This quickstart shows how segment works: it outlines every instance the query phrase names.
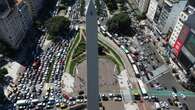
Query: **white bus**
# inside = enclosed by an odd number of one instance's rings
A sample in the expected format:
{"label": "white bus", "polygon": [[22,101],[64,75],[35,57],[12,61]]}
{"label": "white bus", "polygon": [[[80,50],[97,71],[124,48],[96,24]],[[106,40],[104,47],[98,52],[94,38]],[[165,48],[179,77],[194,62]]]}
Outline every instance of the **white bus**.
{"label": "white bus", "polygon": [[101,31],[105,32],[107,30],[102,26],[100,26]]}
{"label": "white bus", "polygon": [[109,38],[112,38],[112,35],[108,32],[106,32],[106,33]]}
{"label": "white bus", "polygon": [[138,79],[137,78],[139,86],[142,94],[143,96],[147,96],[147,91],[145,86],[142,80]]}
{"label": "white bus", "polygon": [[127,49],[122,45],[120,46],[123,51],[127,54],[129,53],[129,50]]}
{"label": "white bus", "polygon": [[135,74],[137,78],[140,78],[140,74],[136,65],[134,64],[132,64]]}
{"label": "white bus", "polygon": [[135,62],[129,53],[128,55],[127,53],[127,56],[129,60],[133,65]]}
{"label": "white bus", "polygon": [[100,26],[100,21],[98,19],[97,22],[98,26]]}

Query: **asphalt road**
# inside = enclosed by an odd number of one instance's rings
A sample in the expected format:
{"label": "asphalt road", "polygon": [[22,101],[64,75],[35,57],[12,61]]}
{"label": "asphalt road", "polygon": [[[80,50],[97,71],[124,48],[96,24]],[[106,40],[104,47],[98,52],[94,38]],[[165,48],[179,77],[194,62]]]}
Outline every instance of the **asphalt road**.
{"label": "asphalt road", "polygon": [[[181,86],[171,74],[172,73],[168,73],[157,79],[157,80],[161,85],[162,87],[166,87],[168,91],[169,90],[173,90],[171,88],[174,86],[177,90],[178,91],[186,91],[186,89]],[[183,100],[180,96],[179,99],[182,103],[184,102],[188,105],[189,109],[190,110],[195,110],[195,106],[194,101],[195,103],[195,97],[187,97],[186,100]],[[167,101],[167,98],[170,96],[165,96],[167,97],[159,97],[161,101],[162,100]],[[182,110],[176,107],[170,107],[173,108],[175,110]]]}
{"label": "asphalt road", "polygon": [[129,80],[134,83],[137,82],[136,77],[134,73],[134,71],[131,64],[128,59],[125,53],[111,40],[107,37],[103,37],[103,35],[101,34],[99,34],[99,38],[100,40],[108,45],[110,45],[121,58],[124,64],[125,68],[126,69],[129,76]]}

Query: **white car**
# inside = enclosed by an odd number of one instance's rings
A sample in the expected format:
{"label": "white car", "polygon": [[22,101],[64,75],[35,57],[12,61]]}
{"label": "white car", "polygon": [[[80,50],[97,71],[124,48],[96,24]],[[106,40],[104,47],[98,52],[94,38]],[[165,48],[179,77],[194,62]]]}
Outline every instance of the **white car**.
{"label": "white car", "polygon": [[180,94],[183,99],[187,98],[186,97],[185,95],[181,93],[182,94]]}
{"label": "white car", "polygon": [[173,98],[176,98],[177,96],[177,94],[173,92],[172,93]]}

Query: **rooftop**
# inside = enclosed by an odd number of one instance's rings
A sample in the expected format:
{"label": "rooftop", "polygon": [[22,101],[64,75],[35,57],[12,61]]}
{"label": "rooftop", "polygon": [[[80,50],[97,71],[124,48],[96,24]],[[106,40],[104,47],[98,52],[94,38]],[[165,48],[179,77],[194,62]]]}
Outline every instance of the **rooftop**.
{"label": "rooftop", "polygon": [[16,5],[18,5],[24,0],[16,0]]}

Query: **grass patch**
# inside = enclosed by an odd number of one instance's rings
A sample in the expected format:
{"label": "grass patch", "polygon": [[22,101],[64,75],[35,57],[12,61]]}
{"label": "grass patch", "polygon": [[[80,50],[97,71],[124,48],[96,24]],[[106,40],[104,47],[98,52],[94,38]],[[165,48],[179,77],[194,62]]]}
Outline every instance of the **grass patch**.
{"label": "grass patch", "polygon": [[68,72],[70,71],[70,67],[72,58],[75,48],[78,44],[80,40],[80,34],[78,33],[75,38],[72,42],[68,50],[68,52],[65,65],[65,71]]}
{"label": "grass patch", "polygon": [[53,68],[53,66],[55,61],[55,57],[54,55],[54,59],[49,65],[48,74],[46,79],[46,83],[50,83],[49,82]]}
{"label": "grass patch", "polygon": [[[84,38],[80,34],[79,32],[76,36],[76,37],[72,42],[68,50],[69,50],[67,56],[65,68],[65,71],[71,74],[72,76],[75,72],[75,69],[76,65],[82,63],[86,58],[86,42]],[[116,64],[116,69],[117,67],[118,75],[122,70],[126,69],[124,67],[124,65],[119,55],[110,47],[109,46],[98,39],[98,44],[99,46],[100,47],[104,49],[100,51],[102,51],[102,55],[99,55],[99,57],[105,57],[109,59],[114,63]],[[99,50],[99,48],[98,47],[98,52]]]}
{"label": "grass patch", "polygon": [[119,73],[123,70],[125,69],[124,66],[124,65],[121,59],[115,51],[111,48],[99,40],[99,43],[105,48],[107,48],[105,49],[109,51],[106,53],[107,57],[113,61],[117,66],[117,69]]}
{"label": "grass patch", "polygon": [[78,56],[84,52],[85,52],[86,48],[85,49],[86,45],[86,41],[85,43],[83,36],[79,44],[75,50],[73,57],[74,58]]}

